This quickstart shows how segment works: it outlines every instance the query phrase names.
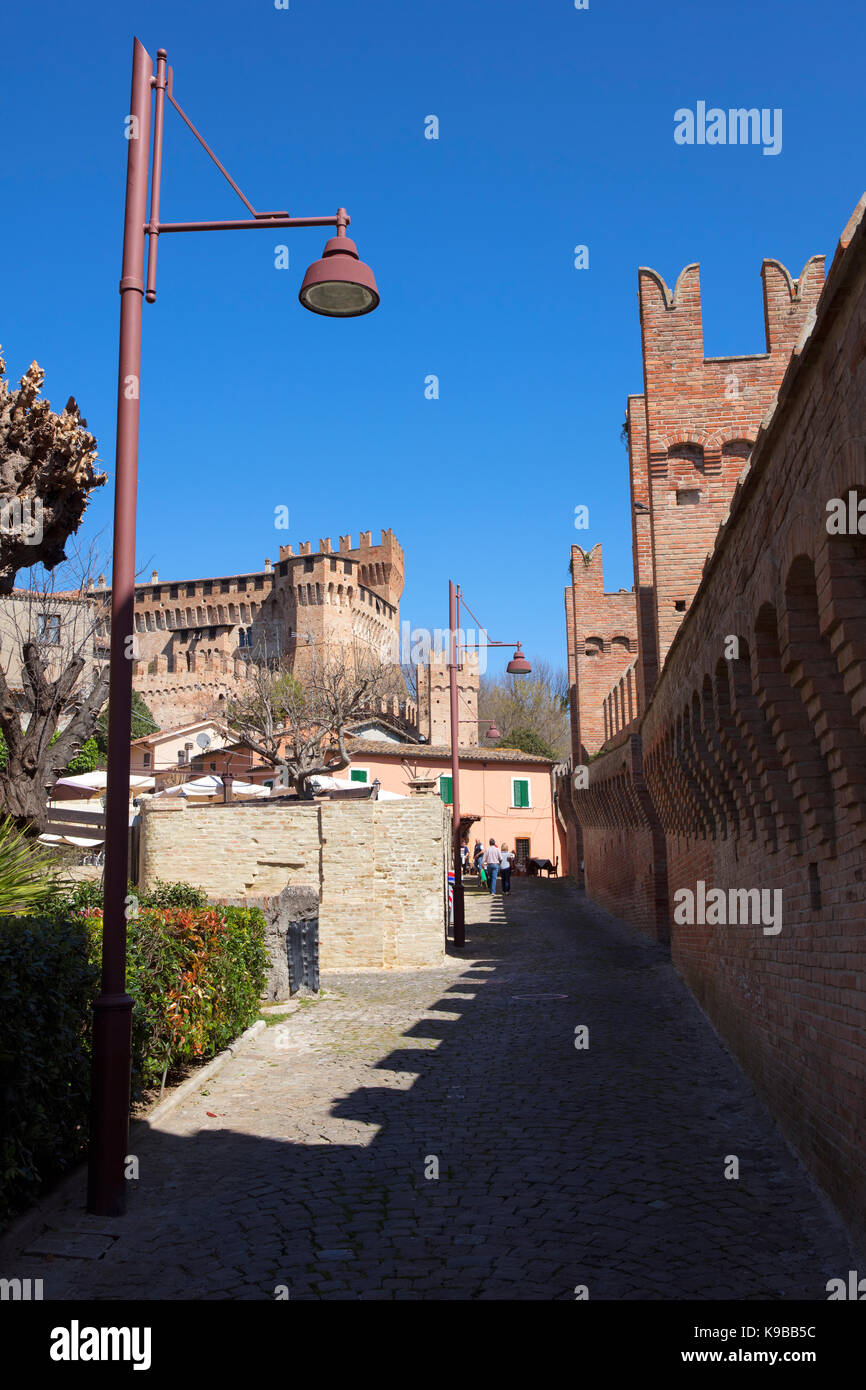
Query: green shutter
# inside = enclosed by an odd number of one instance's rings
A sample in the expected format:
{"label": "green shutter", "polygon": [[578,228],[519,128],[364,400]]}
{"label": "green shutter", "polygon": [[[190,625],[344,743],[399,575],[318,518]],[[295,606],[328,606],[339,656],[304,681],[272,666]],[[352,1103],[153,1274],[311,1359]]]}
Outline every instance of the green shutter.
{"label": "green shutter", "polygon": [[529,808],[530,804],[529,795],[529,784],[528,780],[519,780],[515,779],[513,786],[513,806],[518,809]]}
{"label": "green shutter", "polygon": [[452,776],[440,776],[439,786],[441,799],[447,804],[452,804],[453,799],[452,788],[453,785]]}
{"label": "green shutter", "polygon": [[350,772],[350,780],[353,781],[363,783],[367,783],[368,778],[367,769],[352,769]]}

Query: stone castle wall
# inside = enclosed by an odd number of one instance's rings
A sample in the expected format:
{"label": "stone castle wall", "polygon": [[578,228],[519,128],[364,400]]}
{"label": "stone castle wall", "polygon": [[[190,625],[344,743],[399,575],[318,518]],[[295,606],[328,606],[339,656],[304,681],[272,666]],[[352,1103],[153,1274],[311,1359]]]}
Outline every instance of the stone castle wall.
{"label": "stone castle wall", "polygon": [[[300,677],[313,649],[357,646],[379,654],[394,654],[399,636],[399,604],[404,582],[404,553],[391,530],[384,530],[380,544],[373,546],[371,532],[362,533],[359,547],[352,548],[350,536],[340,537],[338,550],[324,537],[315,551],[311,542],[302,542],[296,556],[291,546],[281,546],[276,566],[266,559],[264,570],[243,574],[161,582],[156,571],[147,583],[136,585],[135,612],[136,658],[133,683],[162,726],[171,727],[219,712],[219,706],[240,686],[247,662],[284,656]],[[105,599],[111,592],[101,585],[91,591],[94,598]],[[107,624],[97,636],[107,642]]]}

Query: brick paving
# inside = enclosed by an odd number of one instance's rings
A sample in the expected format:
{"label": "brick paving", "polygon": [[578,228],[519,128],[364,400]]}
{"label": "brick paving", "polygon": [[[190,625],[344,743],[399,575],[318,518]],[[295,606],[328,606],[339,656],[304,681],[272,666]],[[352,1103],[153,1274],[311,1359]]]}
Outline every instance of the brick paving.
{"label": "brick paving", "polygon": [[[4,1250],[0,1275],[44,1278],[44,1298],[271,1299],[282,1285],[292,1299],[574,1299],[579,1285],[594,1299],[826,1299],[826,1281],[858,1266],[843,1229],[658,947],[587,901],[570,882],[517,881],[510,899],[467,892],[467,949],[436,970],[331,974],[323,979],[325,998],[298,1006],[284,1025],[271,1028],[136,1143],[140,1169],[125,1216],[109,1223],[83,1216],[77,1191],[53,1217],[53,1227],[113,1236],[101,1258],[51,1257]],[[727,1155],[739,1157],[739,1180],[724,1178]],[[575,1048],[575,1028],[589,1027],[589,1048]]]}

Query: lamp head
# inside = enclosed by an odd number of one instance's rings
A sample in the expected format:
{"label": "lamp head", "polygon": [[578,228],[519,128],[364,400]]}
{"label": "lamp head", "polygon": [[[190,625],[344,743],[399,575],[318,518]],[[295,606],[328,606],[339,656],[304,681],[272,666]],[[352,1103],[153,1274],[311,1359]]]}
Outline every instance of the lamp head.
{"label": "lamp head", "polygon": [[508,674],[526,675],[530,674],[532,669],[530,664],[523,654],[521,645],[519,642],[513,658],[507,665],[506,670]]}
{"label": "lamp head", "polygon": [[306,308],[321,315],[335,317],[356,317],[370,312],[378,306],[380,298],[373,273],[370,267],[360,261],[354,241],[344,235],[337,235],[326,242],[322,257],[307,269],[298,299]]}

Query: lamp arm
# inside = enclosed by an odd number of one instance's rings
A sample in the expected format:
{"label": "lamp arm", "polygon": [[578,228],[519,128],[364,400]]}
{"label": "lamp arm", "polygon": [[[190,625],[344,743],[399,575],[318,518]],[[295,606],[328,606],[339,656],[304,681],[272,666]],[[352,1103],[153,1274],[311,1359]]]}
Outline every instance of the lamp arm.
{"label": "lamp arm", "polygon": [[[158,52],[156,74],[149,79],[156,94],[150,217],[144,228],[149,238],[146,301],[153,304],[156,298],[156,265],[158,238],[161,233],[172,232],[251,229],[261,227],[280,228],[336,226],[341,236],[352,219],[343,207],[333,217],[293,218],[286,212],[260,212],[256,210],[173,96],[173,69],[167,66],[167,53],[162,48]],[[176,110],[197,140],[252,215],[251,219],[206,222],[160,223],[159,216],[163,137],[163,110],[166,97]]]}

